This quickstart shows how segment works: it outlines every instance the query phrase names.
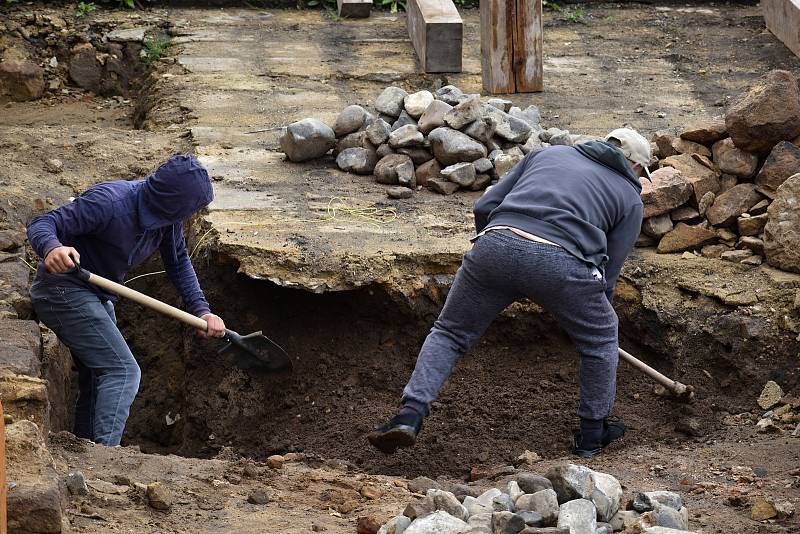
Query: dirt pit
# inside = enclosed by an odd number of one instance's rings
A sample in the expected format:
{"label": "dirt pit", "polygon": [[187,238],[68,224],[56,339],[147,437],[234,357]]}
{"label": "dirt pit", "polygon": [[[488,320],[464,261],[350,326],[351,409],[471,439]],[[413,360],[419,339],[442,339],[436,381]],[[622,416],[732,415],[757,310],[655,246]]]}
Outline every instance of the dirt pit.
{"label": "dirt pit", "polygon": [[[447,484],[472,478],[477,487],[501,486],[517,456],[529,449],[545,459],[525,469],[543,473],[552,464],[577,461],[568,452],[577,401],[577,354],[550,319],[525,302],[506,311],[456,368],[413,450],[386,457],[369,448],[364,434],[393,414],[419,348],[442,304],[466,239],[465,220],[475,195],[463,194],[445,206],[425,195],[413,209],[449,222],[440,239],[452,244],[441,263],[404,263],[408,277],[374,281],[354,290],[316,294],[241,275],[237,244],[227,233],[210,232],[208,219],[194,220],[189,229],[191,245],[208,235],[194,260],[210,302],[229,325],[242,333],[261,329],[296,357],[294,373],[259,376],[237,370],[214,342],[203,342],[178,325],[124,302],[119,305],[120,326],[145,372],[122,449],[104,449],[59,433],[49,441],[60,475],[76,470],[111,484],[165,482],[177,497],[169,513],[152,509],[137,491],[116,495],[92,489],[87,497],[70,497],[65,515],[73,529],[88,532],[354,532],[358,516],[392,517],[412,499],[403,481],[423,474]],[[324,192],[384,199],[383,189],[318,168],[281,166],[274,152],[274,132],[255,137],[244,132],[314,113],[330,118],[357,94],[366,102],[392,81],[420,90],[435,81],[415,75],[402,21],[383,13],[369,22],[365,36],[349,21],[339,26],[318,13],[240,10],[206,11],[170,10],[181,44],[155,67],[160,77],[140,99],[103,99],[72,89],[37,102],[8,105],[0,115],[0,153],[11,165],[0,170],[3,226],[18,227],[34,213],[60,204],[92,183],[112,178],[140,178],[172,152],[193,150],[245,168],[251,160],[284,175],[288,190],[298,181]],[[755,424],[763,412],[755,402],[766,380],[778,380],[790,396],[798,393],[798,316],[794,304],[799,278],[764,267],[751,270],[702,258],[690,261],[638,250],[628,262],[617,295],[623,346],[663,372],[699,389],[695,405],[677,404],[655,392],[653,382],[620,363],[616,412],[631,428],[629,435],[599,458],[582,463],[620,478],[628,498],[634,490],[673,489],[685,496],[696,532],[798,532],[796,517],[763,524],[749,520],[750,504],[760,496],[800,503],[800,455],[797,436],[757,433]],[[772,66],[799,72],[800,63],[766,32],[753,5],[695,6],[585,5],[585,24],[572,24],[553,12],[546,14],[548,92],[524,97],[541,105],[550,124],[596,134],[628,121],[648,132],[721,112],[726,100]],[[289,241],[311,258],[303,267],[314,275],[314,254],[324,259],[330,245],[312,225],[298,235],[240,232],[251,245],[273,251]],[[300,43],[317,71],[307,76],[302,58],[283,64],[283,48],[269,56],[257,53],[265,33]],[[394,61],[381,63],[393,76],[371,72],[371,57],[334,46],[346,38],[372,50],[385,30]],[[178,298],[162,277],[152,276],[131,283],[133,287],[176,304]],[[614,51],[622,27],[635,28],[638,50],[619,59]],[[643,56],[650,58],[629,84],[608,85],[607,69],[625,72]],[[237,65],[213,54],[240,54],[260,69],[242,68],[239,77],[213,69]],[[725,305],[724,294],[747,289],[760,294],[757,305]],[[480,77],[474,68],[453,80],[477,91]],[[273,453],[293,458],[280,470],[262,463]],[[265,507],[246,502],[254,490],[267,491],[271,501]],[[45,171],[45,161],[55,157],[65,164],[58,176]],[[360,494],[365,484],[382,488],[377,501]],[[477,12],[467,12],[468,36],[475,37]],[[470,38],[468,65],[476,65],[477,40]],[[316,30],[324,32],[324,46],[309,50]],[[160,270],[157,259],[131,275]],[[244,186],[273,186],[258,175]],[[307,91],[294,99],[284,96],[300,87]],[[218,44],[225,39],[244,41],[237,47]],[[399,232],[387,244],[408,238]],[[661,102],[665,87],[674,95]]]}

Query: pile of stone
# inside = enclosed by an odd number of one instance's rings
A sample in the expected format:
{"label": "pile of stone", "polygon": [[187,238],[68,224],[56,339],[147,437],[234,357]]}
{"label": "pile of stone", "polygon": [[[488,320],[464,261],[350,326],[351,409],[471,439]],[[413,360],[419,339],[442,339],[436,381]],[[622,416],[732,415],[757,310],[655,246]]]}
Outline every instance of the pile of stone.
{"label": "pile of stone", "polygon": [[300,162],[322,157],[332,150],[339,168],[350,173],[375,176],[378,183],[394,186],[387,193],[394,198],[409,198],[416,189],[426,187],[445,196],[460,190],[480,191],[499,179],[530,151],[551,144],[571,145],[582,138],[556,128],[546,130],[542,127],[539,109],[533,105],[523,110],[507,100],[496,98],[481,99],[479,95],[466,95],[458,88],[449,84],[432,93],[426,90],[411,94],[395,86],[387,87],[374,102],[375,115],[357,104],[349,106],[342,111],[331,128],[318,119],[309,118],[291,124],[282,130],[280,137],[281,149],[291,161]]}
{"label": "pile of stone", "polygon": [[792,436],[800,436],[800,398],[792,398],[784,395],[782,388],[775,381],[767,381],[758,400],[758,404],[763,410],[767,410],[755,425],[759,432],[779,433],[790,432]]}
{"label": "pile of stone", "polygon": [[638,246],[656,246],[659,253],[695,251],[705,256],[751,265],[760,265],[765,255],[770,264],[781,269],[800,272],[800,211],[796,208],[800,197],[800,95],[797,82],[790,72],[772,70],[728,108],[726,116],[698,122],[675,135],[664,130],[654,135],[654,152],[659,159],[659,168],[652,173],[652,182],[643,179],[644,222]]}
{"label": "pile of stone", "polygon": [[569,464],[553,467],[543,476],[528,472],[520,472],[508,484],[505,491],[494,488],[479,494],[469,486],[455,485],[450,492],[434,488],[428,490],[423,498],[409,504],[401,515],[394,517],[380,528],[379,534],[605,534],[624,530],[655,534],[691,534],[688,530],[688,511],[677,493],[661,491],[634,494],[627,504],[626,509],[621,509],[623,494],[622,486],[613,476],[581,466]]}

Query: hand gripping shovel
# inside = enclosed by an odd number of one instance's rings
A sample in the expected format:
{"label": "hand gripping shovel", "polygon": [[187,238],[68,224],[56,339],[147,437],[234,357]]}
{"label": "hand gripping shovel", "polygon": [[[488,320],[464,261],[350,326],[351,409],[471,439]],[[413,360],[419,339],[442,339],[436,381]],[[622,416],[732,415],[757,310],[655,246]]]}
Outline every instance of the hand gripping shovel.
{"label": "hand gripping shovel", "polygon": [[[265,372],[292,369],[292,361],[282,348],[265,336],[259,331],[243,336],[234,331],[227,329],[223,340],[227,342],[219,353],[233,351],[235,364],[244,371],[261,371]],[[180,321],[198,330],[207,331],[207,324],[205,320],[139,292],[85,270],[74,259],[75,267],[66,273],[87,282],[172,318]]]}

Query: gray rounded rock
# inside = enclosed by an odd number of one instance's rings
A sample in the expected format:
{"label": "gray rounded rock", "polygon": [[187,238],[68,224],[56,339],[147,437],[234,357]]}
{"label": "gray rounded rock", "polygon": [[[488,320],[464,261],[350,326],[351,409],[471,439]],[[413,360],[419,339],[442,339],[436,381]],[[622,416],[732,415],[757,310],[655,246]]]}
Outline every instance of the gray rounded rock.
{"label": "gray rounded rock", "polygon": [[377,162],[377,156],[375,151],[363,148],[348,148],[339,153],[336,159],[336,162],[339,168],[344,171],[363,175],[372,174]]}
{"label": "gray rounded rock", "polygon": [[[374,169],[374,174],[378,183],[389,185],[398,185],[398,168],[405,164],[409,164],[413,167],[413,163],[408,156],[401,154],[389,154],[378,161]],[[423,487],[418,488],[423,490]]]}
{"label": "gray rounded rock", "polygon": [[428,107],[434,100],[433,94],[426,90],[407,95],[404,99],[404,104],[405,110],[412,118],[418,118],[425,112]]}
{"label": "gray rounded rock", "polygon": [[279,140],[280,148],[292,162],[303,162],[323,156],[336,145],[336,140],[334,131],[319,119],[309,118],[293,123],[282,129]]}
{"label": "gray rounded rock", "polygon": [[332,128],[337,138],[359,130],[364,124],[368,116],[367,111],[360,106],[356,105],[349,105],[338,116]]}
{"label": "gray rounded rock", "polygon": [[428,136],[434,155],[439,162],[445,165],[450,165],[461,162],[470,162],[487,156],[487,151],[485,146],[463,133],[446,127],[440,127],[432,131]]}
{"label": "gray rounded rock", "polygon": [[401,186],[392,186],[387,189],[387,194],[389,198],[396,199],[404,199],[411,198],[413,194],[413,190],[409,188]]}
{"label": "gray rounded rock", "polygon": [[408,93],[402,89],[394,86],[389,86],[379,95],[375,102],[375,109],[380,113],[393,117],[398,117],[404,109],[404,100]]}

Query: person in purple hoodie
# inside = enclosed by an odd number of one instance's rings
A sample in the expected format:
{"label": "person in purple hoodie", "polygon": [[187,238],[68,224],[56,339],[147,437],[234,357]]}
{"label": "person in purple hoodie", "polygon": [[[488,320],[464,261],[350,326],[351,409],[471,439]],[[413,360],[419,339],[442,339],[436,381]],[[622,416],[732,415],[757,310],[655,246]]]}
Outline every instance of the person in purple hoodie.
{"label": "person in purple hoodie", "polygon": [[131,406],[138,390],[141,374],[139,366],[117,327],[113,303],[118,297],[66,273],[77,261],[88,270],[119,283],[123,282],[127,272],[147,260],[157,249],[160,253],[166,274],[181,296],[186,310],[208,322],[207,331],[198,333],[203,336],[222,337],[226,331],[223,320],[212,313],[199,284],[188,254],[184,238],[182,221],[209,204],[214,196],[207,171],[193,156],[175,155],[144,180],[106,182],[92,186],[72,202],[34,219],[28,226],[28,238],[35,252],[44,260],[39,266],[30,293],[37,316],[70,350],[79,373],[79,394],[75,410],[75,435],[109,446],[119,446]]}

